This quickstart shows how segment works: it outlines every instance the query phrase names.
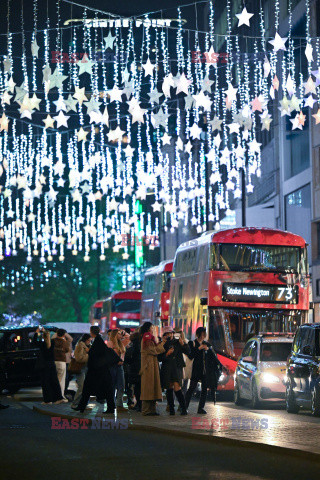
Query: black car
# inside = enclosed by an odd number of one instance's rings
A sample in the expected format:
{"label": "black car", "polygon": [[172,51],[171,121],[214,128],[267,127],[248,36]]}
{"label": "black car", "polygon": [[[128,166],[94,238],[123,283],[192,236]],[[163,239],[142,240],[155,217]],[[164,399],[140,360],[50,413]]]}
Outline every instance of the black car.
{"label": "black car", "polygon": [[288,360],[287,372],[286,395],[286,408],[289,413],[297,413],[300,408],[304,408],[311,409],[312,415],[316,416],[320,416],[320,323],[306,324],[299,327],[294,340],[291,353]]}
{"label": "black car", "polygon": [[20,388],[27,387],[40,386],[40,373],[37,367],[37,363],[39,356],[39,348],[37,340],[37,335],[36,331],[37,327],[20,327],[16,328],[0,328],[0,394],[4,389],[12,393],[17,392]]}

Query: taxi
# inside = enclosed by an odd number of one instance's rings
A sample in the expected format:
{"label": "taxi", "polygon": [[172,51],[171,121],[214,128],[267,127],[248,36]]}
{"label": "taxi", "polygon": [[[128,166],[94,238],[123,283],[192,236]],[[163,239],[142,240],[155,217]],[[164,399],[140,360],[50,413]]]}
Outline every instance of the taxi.
{"label": "taxi", "polygon": [[234,390],[234,400],[236,405],[242,404],[244,400],[250,400],[252,408],[259,408],[260,403],[268,400],[277,401],[285,399],[286,385],[286,370],[287,360],[291,352],[293,338],[293,334],[267,333],[263,333],[250,338],[247,342],[238,361],[234,378],[235,383]]}

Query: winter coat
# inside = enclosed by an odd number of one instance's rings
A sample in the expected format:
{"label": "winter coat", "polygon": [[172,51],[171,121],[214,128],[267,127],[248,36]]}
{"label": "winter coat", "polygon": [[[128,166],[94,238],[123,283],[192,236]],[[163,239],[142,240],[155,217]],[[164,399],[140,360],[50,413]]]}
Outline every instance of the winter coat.
{"label": "winter coat", "polygon": [[159,365],[157,356],[165,351],[162,343],[157,344],[152,340],[147,339],[148,333],[143,336],[141,344],[141,367],[140,371],[141,379],[141,400],[149,401],[156,400],[162,400],[162,393],[160,381]]}
{"label": "winter coat", "polygon": [[125,364],[128,365],[128,384],[135,384],[140,382],[140,377],[139,373],[141,368],[141,345],[140,334],[135,334],[132,338],[131,345],[127,348],[125,358]]}
{"label": "winter coat", "polygon": [[101,369],[105,369],[117,364],[121,361],[120,357],[115,353],[113,349],[108,348],[101,336],[97,335],[94,340],[88,354],[88,370],[91,371],[97,371],[97,372]]}
{"label": "winter coat", "polygon": [[66,354],[69,352],[71,343],[70,341],[65,339],[61,337],[57,337],[51,340],[54,346],[54,359],[55,361],[66,362]]}
{"label": "winter coat", "polygon": [[76,346],[75,348],[74,355],[76,361],[80,363],[87,364],[89,356],[87,351],[87,347],[84,341],[79,341]]}
{"label": "winter coat", "polygon": [[[160,373],[161,385],[164,390],[170,388],[170,384],[174,382],[178,382],[181,386],[183,375],[183,368],[185,367],[185,363],[183,358],[183,354],[190,355],[190,349],[188,344],[181,345],[178,339],[174,339],[168,340],[164,343],[165,352],[158,356],[159,361],[161,362],[161,368]],[[174,349],[173,353],[167,356],[166,353],[172,346]]]}
{"label": "winter coat", "polygon": [[212,346],[207,342],[202,342],[210,348],[207,351],[203,350],[199,350],[200,343],[196,340],[189,342],[190,351],[189,358],[194,360],[193,363],[191,381],[198,381],[203,378],[205,378],[207,382],[208,387],[215,390],[217,387],[218,381],[222,370],[222,366],[215,353]]}

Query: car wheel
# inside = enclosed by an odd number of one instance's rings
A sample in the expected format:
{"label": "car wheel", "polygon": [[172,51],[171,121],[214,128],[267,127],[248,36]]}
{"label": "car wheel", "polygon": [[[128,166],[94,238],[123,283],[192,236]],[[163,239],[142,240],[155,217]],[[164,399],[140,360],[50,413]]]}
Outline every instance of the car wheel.
{"label": "car wheel", "polygon": [[258,390],[257,385],[255,381],[253,381],[252,384],[251,401],[251,405],[253,409],[258,409],[261,405],[261,403],[259,399]]}
{"label": "car wheel", "polygon": [[320,416],[320,389],[318,385],[317,385],[313,388],[311,396],[311,412],[313,416],[318,417]]}
{"label": "car wheel", "polygon": [[240,389],[238,384],[236,383],[235,382],[234,395],[234,403],[239,406],[243,404],[243,400],[240,395]]}
{"label": "car wheel", "polygon": [[288,413],[298,413],[299,411],[299,407],[296,401],[294,393],[292,389],[291,382],[288,382],[287,386],[286,387],[286,409]]}

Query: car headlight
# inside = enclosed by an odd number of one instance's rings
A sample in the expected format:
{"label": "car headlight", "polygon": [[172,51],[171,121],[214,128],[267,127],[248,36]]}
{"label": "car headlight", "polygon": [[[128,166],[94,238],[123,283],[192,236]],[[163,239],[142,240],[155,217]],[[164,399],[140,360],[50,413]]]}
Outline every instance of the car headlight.
{"label": "car headlight", "polygon": [[263,382],[268,383],[280,383],[280,379],[276,376],[270,373],[263,373],[261,377]]}

